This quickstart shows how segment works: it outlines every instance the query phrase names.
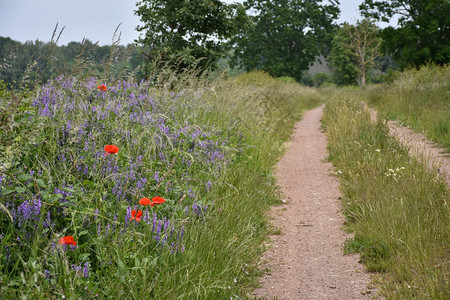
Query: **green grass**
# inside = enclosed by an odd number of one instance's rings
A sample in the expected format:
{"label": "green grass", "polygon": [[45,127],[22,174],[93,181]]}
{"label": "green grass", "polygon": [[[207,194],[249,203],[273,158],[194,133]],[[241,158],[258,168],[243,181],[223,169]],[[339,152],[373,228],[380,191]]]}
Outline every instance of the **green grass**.
{"label": "green grass", "polygon": [[395,79],[392,83],[375,86],[370,86],[366,90],[361,92],[368,103],[386,116],[425,134],[431,140],[436,142],[450,152],[450,66],[438,67],[440,66],[429,66],[423,67],[419,70],[412,69],[401,73],[396,74]]}
{"label": "green grass", "polygon": [[[2,88],[0,108],[1,118],[0,169],[0,200],[3,206],[0,215],[0,299],[83,298],[227,299],[245,296],[256,285],[259,272],[256,266],[269,230],[266,213],[270,206],[280,202],[272,173],[273,166],[284,150],[284,143],[304,111],[320,104],[322,98],[318,92],[295,83],[276,80],[263,73],[249,73],[235,78],[209,80],[188,73],[180,76],[165,74],[164,80],[154,83],[121,82],[114,78],[91,79],[87,76],[60,78],[39,89],[23,94]],[[153,207],[137,205],[140,197],[164,196],[166,203]],[[58,245],[59,238],[72,235],[77,242],[77,247],[71,250]],[[152,221],[153,213],[158,223],[170,220],[174,235],[169,227],[157,233]],[[140,209],[145,213],[140,223],[130,220],[131,209]],[[116,154],[104,155],[103,146],[114,143],[121,150]],[[104,93],[95,87],[104,83],[109,89]],[[86,274],[80,269],[89,267]]]}
{"label": "green grass", "polygon": [[326,107],[323,122],[329,141],[329,158],[334,164],[341,183],[342,199],[347,228],[354,233],[354,238],[347,241],[345,249],[348,253],[359,252],[362,261],[370,271],[380,272],[382,281],[379,287],[380,293],[388,299],[446,299],[450,298],[449,275],[449,231],[450,227],[449,196],[444,179],[437,176],[436,170],[431,170],[416,159],[409,157],[408,150],[388,134],[387,126],[382,120],[372,124],[369,113],[361,104],[362,98],[347,90],[335,91]]}

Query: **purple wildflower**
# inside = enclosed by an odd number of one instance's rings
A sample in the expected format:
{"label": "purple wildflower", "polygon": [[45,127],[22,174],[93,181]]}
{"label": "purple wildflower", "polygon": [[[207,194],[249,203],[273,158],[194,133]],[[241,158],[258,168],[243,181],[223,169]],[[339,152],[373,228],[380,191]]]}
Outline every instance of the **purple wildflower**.
{"label": "purple wildflower", "polygon": [[46,279],[49,279],[50,277],[50,271],[45,269],[44,272]]}
{"label": "purple wildflower", "polygon": [[88,276],[89,278],[89,264],[87,261],[84,265],[83,270],[83,276],[87,278]]}

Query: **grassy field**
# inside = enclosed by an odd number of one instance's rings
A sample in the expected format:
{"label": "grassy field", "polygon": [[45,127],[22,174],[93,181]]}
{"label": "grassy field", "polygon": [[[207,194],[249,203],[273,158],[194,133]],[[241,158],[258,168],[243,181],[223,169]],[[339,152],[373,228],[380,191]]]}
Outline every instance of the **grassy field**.
{"label": "grassy field", "polygon": [[[436,177],[437,172],[430,170],[416,159],[408,156],[408,150],[390,136],[385,122],[380,119],[376,124],[372,122],[368,111],[363,108],[361,95],[349,90],[340,90],[333,93],[330,101],[326,106],[323,124],[329,139],[329,158],[335,166],[336,175],[341,181],[342,201],[348,230],[354,233],[354,238],[347,241],[345,249],[349,253],[360,252],[362,261],[369,270],[379,272],[381,281],[378,286],[382,295],[389,299],[450,299],[449,273],[449,239],[450,217],[448,204],[449,195],[443,178]],[[371,91],[390,89],[400,83],[395,83],[385,88],[379,88]]]}
{"label": "grassy field", "polygon": [[[165,73],[155,82],[135,82],[129,73],[123,81],[106,74],[102,79],[88,76],[89,70],[78,76],[61,76],[32,91],[25,89],[13,91],[0,84],[0,299],[90,298],[227,299],[245,298],[257,283],[260,272],[256,266],[269,230],[266,212],[271,205],[279,203],[279,196],[272,172],[274,164],[283,152],[285,143],[303,112],[318,105],[328,98],[323,124],[329,138],[330,158],[340,179],[348,230],[356,233],[346,246],[346,252],[360,252],[369,270],[380,272],[380,292],[389,299],[446,299],[450,298],[448,254],[449,221],[448,192],[442,179],[415,159],[409,157],[407,150],[389,135],[383,118],[394,118],[419,130],[449,149],[449,67],[429,67],[402,73],[392,83],[360,89],[328,89],[326,93],[301,86],[288,78],[274,79],[264,73],[254,72],[227,79],[199,77],[191,73],[176,75]],[[379,123],[373,123],[360,101],[366,101],[381,112]]]}
{"label": "grassy field", "polygon": [[440,66],[423,67],[419,70],[414,69],[399,73],[394,76],[395,80],[392,83],[375,86],[371,86],[367,89],[360,92],[369,105],[375,108],[388,118],[396,120],[405,125],[425,134],[431,140],[436,142],[450,152],[450,66],[438,67]]}
{"label": "grassy field", "polygon": [[279,199],[272,175],[272,167],[283,150],[283,145],[303,111],[320,104],[322,98],[318,92],[294,83],[278,81],[262,73],[251,73],[234,78],[209,81],[189,74],[167,77],[160,84],[140,83],[109,78],[69,77],[62,76],[31,92],[12,92],[3,87],[0,92],[1,132],[0,155],[0,299],[90,298],[231,299],[244,295],[255,282],[258,272],[255,267],[267,230],[265,211]]}

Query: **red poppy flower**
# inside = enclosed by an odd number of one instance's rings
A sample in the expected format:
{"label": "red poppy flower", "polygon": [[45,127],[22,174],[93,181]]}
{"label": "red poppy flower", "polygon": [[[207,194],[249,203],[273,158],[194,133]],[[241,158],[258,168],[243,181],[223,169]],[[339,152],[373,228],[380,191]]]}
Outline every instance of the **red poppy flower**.
{"label": "red poppy flower", "polygon": [[119,148],[117,146],[113,145],[106,145],[104,148],[105,152],[106,150],[105,156],[110,153],[113,154],[117,153],[119,150]]}
{"label": "red poppy flower", "polygon": [[142,215],[143,214],[141,210],[132,210],[131,215],[130,221],[133,220],[137,220],[135,221],[140,222],[141,219],[140,218]]}
{"label": "red poppy flower", "polygon": [[60,238],[59,243],[61,245],[66,245],[64,244],[76,246],[77,244],[78,243],[74,240],[73,236],[67,236]]}
{"label": "red poppy flower", "polygon": [[151,199],[147,198],[143,197],[145,198],[140,199],[139,203],[140,205],[144,205],[145,206],[150,204],[150,200]]}
{"label": "red poppy flower", "polygon": [[102,91],[105,92],[107,91],[107,87],[103,84],[99,86],[96,88]]}
{"label": "red poppy flower", "polygon": [[159,197],[154,197],[153,196],[151,205],[152,207],[157,204],[161,204],[165,202],[165,199],[161,197],[157,196]]}

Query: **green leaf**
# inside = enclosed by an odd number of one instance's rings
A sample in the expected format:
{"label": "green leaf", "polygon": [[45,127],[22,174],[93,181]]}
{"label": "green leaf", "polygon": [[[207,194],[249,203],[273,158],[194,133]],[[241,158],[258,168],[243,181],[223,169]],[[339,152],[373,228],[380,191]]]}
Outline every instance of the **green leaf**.
{"label": "green leaf", "polygon": [[24,182],[28,180],[33,176],[29,174],[19,174],[21,175],[17,176],[17,178],[19,181]]}
{"label": "green leaf", "polygon": [[89,180],[84,180],[83,182],[83,186],[87,188],[94,188],[96,187],[95,183]]}
{"label": "green leaf", "polygon": [[6,191],[1,194],[6,195],[7,195],[12,193],[16,191],[13,189],[6,189]]}
{"label": "green leaf", "polygon": [[119,257],[117,261],[119,269],[126,269],[125,265]]}
{"label": "green leaf", "polygon": [[87,234],[88,232],[88,230],[83,230],[85,231],[80,231],[82,232],[78,233],[78,236],[82,236]]}
{"label": "green leaf", "polygon": [[46,190],[42,190],[41,193],[42,197],[44,200],[48,200],[51,196],[51,193]]}
{"label": "green leaf", "polygon": [[82,253],[80,256],[80,260],[83,261],[87,261],[89,257],[89,253]]}
{"label": "green leaf", "polygon": [[44,188],[48,187],[47,186],[45,182],[41,179],[37,179],[36,182],[37,183],[39,187]]}
{"label": "green leaf", "polygon": [[140,266],[140,262],[138,258],[136,256],[135,259],[135,267],[139,268]]}
{"label": "green leaf", "polygon": [[15,191],[19,193],[23,193],[28,190],[26,189],[28,188],[22,187],[15,187]]}
{"label": "green leaf", "polygon": [[13,218],[11,214],[7,208],[1,203],[0,204],[0,210],[1,210],[6,214],[7,214],[11,221],[12,222],[13,222]]}

